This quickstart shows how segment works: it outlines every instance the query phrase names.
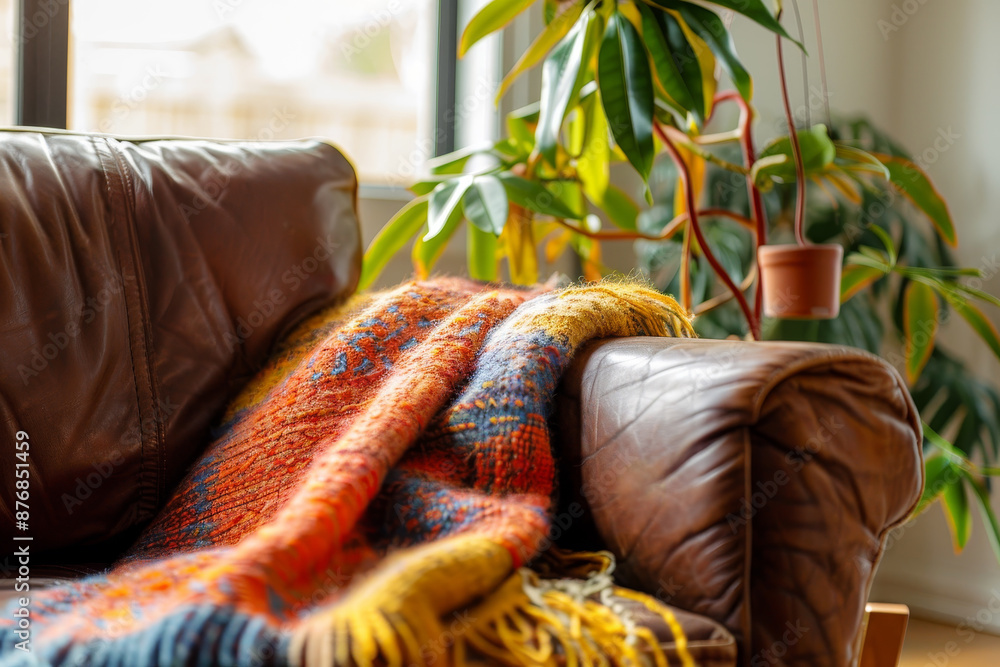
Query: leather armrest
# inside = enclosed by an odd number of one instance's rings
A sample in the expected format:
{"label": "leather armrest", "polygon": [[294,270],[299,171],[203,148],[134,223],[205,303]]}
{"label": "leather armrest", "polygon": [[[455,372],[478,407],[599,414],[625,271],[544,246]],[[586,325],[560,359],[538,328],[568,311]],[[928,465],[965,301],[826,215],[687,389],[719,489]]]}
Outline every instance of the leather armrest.
{"label": "leather armrest", "polygon": [[657,595],[674,605],[721,621],[740,641],[744,664],[851,665],[858,659],[860,630],[869,588],[888,531],[907,517],[921,495],[923,475],[919,421],[908,392],[895,370],[873,355],[854,349],[813,344],[634,338],[598,342],[581,353],[563,382],[558,415],[563,451],[562,505],[583,504],[583,517],[573,525],[579,547],[588,533],[617,556],[622,582]]}

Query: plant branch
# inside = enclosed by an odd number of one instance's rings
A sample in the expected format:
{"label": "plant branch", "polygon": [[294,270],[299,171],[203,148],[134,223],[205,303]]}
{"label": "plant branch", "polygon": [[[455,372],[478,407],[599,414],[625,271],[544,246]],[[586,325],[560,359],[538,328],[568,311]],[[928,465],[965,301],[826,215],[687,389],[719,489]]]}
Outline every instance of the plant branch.
{"label": "plant branch", "polygon": [[[693,309],[694,315],[701,315],[714,309],[732,300],[734,296],[729,292],[724,292],[703,302]],[[750,289],[757,277],[757,267],[755,262],[740,287],[740,291],[744,292]]]}
{"label": "plant branch", "polygon": [[692,251],[691,246],[692,238],[691,229],[693,225],[689,224],[684,227],[679,282],[682,306],[686,311],[691,312],[692,308],[691,304],[692,300],[690,271],[690,267]]}
{"label": "plant branch", "polygon": [[703,159],[730,171],[746,176],[750,173],[750,169],[727,161],[702,148],[686,134],[675,128],[670,126],[663,126],[664,131],[671,135],[675,142],[682,144],[686,149]]}
{"label": "plant branch", "polygon": [[744,296],[718,261],[705,238],[700,225],[689,167],[683,159],[673,142],[659,124],[654,123],[654,128],[658,133],[679,172],[690,217],[691,227],[706,259],[719,277],[737,300],[750,328],[751,334],[755,340],[760,340],[760,332],[759,321],[750,308]]}
{"label": "plant branch", "polygon": [[804,229],[805,201],[806,191],[805,170],[793,114],[790,106],[786,74],[784,64],[782,39],[779,34],[776,39],[779,75],[782,97],[790,138],[796,171],[797,191],[794,226],[796,241],[801,246],[805,246]]}
{"label": "plant branch", "polygon": [[740,129],[730,131],[703,135],[697,135],[689,137],[689,140],[699,145],[714,145],[732,142],[741,140],[742,136]]}
{"label": "plant branch", "polygon": [[815,28],[818,48],[822,90],[827,126],[832,128],[832,121],[830,109],[825,60],[821,25],[820,12],[818,0],[813,0]]}
{"label": "plant branch", "polygon": [[[741,143],[743,150],[743,159],[749,169],[756,160],[756,156],[751,127],[753,115],[749,105],[736,91],[727,91],[716,96],[716,102],[728,100],[734,101],[740,107],[740,116],[738,126],[741,137]],[[761,194],[749,172],[746,179],[749,199],[751,203],[752,217],[756,224],[757,246],[765,245],[767,241],[767,223],[766,214],[763,204]],[[763,311],[763,282],[762,277],[757,283],[755,295],[754,314],[759,319]]]}
{"label": "plant branch", "polygon": [[[672,237],[690,217],[690,213],[686,212],[675,217],[657,234],[645,234],[640,232],[620,231],[603,231],[591,232],[576,226],[562,219],[554,218],[556,223],[574,232],[586,237],[601,241],[643,240],[658,241],[666,240]],[[710,208],[698,211],[699,216],[726,218],[737,222],[752,232],[756,232],[754,222],[738,214],[726,209]]]}

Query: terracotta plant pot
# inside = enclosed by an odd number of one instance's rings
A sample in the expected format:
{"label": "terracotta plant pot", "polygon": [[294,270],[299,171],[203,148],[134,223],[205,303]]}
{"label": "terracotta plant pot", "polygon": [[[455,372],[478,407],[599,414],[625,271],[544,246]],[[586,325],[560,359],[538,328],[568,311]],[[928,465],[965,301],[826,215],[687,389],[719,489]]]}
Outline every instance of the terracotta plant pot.
{"label": "terracotta plant pot", "polygon": [[765,245],[758,248],[758,262],[764,289],[764,313],[770,317],[792,319],[833,319],[839,314],[841,272],[843,253],[843,247],[836,244],[806,245]]}

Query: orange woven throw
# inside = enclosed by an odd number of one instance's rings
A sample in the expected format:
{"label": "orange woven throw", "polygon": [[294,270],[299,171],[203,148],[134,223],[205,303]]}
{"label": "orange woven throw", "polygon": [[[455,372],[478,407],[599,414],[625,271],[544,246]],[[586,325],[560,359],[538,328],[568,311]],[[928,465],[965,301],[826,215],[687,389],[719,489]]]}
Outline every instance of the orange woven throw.
{"label": "orange woven throw", "polygon": [[[555,292],[488,287],[454,278],[407,284],[326,310],[302,325],[230,408],[214,441],[127,558],[106,574],[36,594],[32,599],[31,654],[15,649],[17,628],[6,613],[0,621],[0,662],[65,665],[290,665],[463,663],[473,654],[534,665],[569,656],[634,651],[636,631],[587,601],[551,591],[543,595],[511,581],[516,569],[535,558],[550,526],[555,472],[547,425],[556,384],[576,349],[593,337],[639,335],[691,335],[690,324],[674,300],[636,285],[598,285]],[[479,615],[458,627],[447,615],[485,600]]]}

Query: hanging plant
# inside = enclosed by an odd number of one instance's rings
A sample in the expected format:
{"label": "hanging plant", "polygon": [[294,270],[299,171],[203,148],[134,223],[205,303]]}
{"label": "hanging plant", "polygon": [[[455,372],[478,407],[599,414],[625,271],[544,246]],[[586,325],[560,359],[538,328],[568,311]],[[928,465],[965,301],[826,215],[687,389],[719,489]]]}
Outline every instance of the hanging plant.
{"label": "hanging plant", "polygon": [[[957,245],[957,234],[946,204],[922,169],[890,142],[831,136],[830,123],[795,128],[784,77],[782,42],[793,40],[761,0],[718,0],[706,4],[743,16],[776,35],[783,102],[790,132],[757,152],[751,134],[753,81],[741,62],[723,17],[704,3],[680,0],[493,0],[470,21],[460,41],[460,56],[484,37],[501,29],[537,1],[543,3],[546,26],[502,81],[498,97],[525,71],[541,65],[542,83],[538,101],[507,116],[507,137],[434,160],[429,178],[410,187],[416,197],[386,224],[367,249],[360,287],[370,286],[389,260],[411,241],[415,274],[426,277],[462,223],[466,221],[468,270],[472,277],[493,282],[505,262],[511,282],[527,284],[537,281],[541,254],[551,261],[569,249],[579,257],[586,279],[602,277],[601,242],[634,239],[676,252],[679,267],[671,284],[683,305],[716,334],[846,342],[878,351],[886,332],[876,311],[863,308],[863,300],[885,292],[890,279],[901,284],[898,331],[905,342],[905,368],[917,398],[928,374],[946,368],[934,334],[944,312],[958,313],[1000,358],[1000,336],[976,303],[1000,304],[1000,300],[961,281],[979,272],[949,265],[945,249]],[[984,477],[997,469],[970,464],[971,449],[1000,432],[996,412],[976,421],[966,417],[953,448],[928,424],[927,441],[944,461],[928,458],[928,501],[941,496],[954,528],[956,549],[964,545],[969,509],[967,490],[979,500],[985,524],[1000,558],[1000,532],[986,500]],[[900,235],[899,252],[890,226],[867,219],[834,243],[817,243],[808,237],[823,231],[807,225],[807,183],[837,202],[857,207],[880,192],[897,194],[930,222],[942,253],[916,253],[914,235]],[[742,182],[746,207],[704,204],[715,197],[706,184],[719,172]],[[610,182],[612,165],[627,164],[643,180],[645,207]],[[671,202],[655,202],[649,176],[663,165],[670,165],[676,181]],[[720,106],[732,104],[740,110],[735,129],[707,131]],[[769,232],[782,232],[789,207],[795,244],[767,246]],[[960,404],[981,416],[986,392]],[[736,90],[718,92],[717,69],[726,72]],[[813,275],[794,281],[771,273],[807,270]],[[840,215],[828,240],[848,232]],[[777,192],[782,198],[770,219],[767,204]],[[745,264],[732,249],[748,242]],[[728,147],[738,147],[738,157],[726,157]]]}

